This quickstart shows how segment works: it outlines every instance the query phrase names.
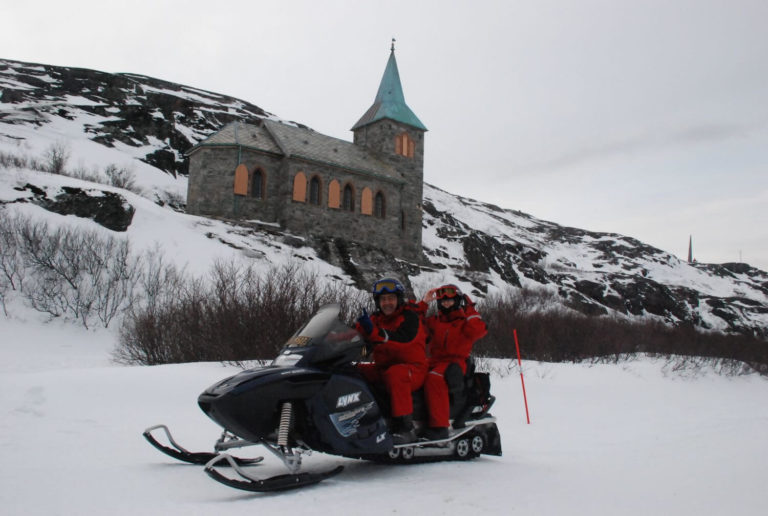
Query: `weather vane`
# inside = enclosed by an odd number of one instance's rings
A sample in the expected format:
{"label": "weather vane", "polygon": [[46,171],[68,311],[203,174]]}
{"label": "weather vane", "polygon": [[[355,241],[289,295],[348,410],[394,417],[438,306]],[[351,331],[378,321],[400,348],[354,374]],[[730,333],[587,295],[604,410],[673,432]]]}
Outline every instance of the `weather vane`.
{"label": "weather vane", "polygon": [[392,40],[391,51],[394,52],[395,48],[395,42],[396,40],[393,36]]}

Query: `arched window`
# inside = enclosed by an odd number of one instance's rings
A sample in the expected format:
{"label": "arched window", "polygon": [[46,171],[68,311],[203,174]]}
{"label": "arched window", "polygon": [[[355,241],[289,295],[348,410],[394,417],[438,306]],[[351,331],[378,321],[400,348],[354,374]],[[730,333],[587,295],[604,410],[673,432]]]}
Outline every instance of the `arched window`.
{"label": "arched window", "polygon": [[293,187],[293,195],[292,200],[299,202],[306,202],[306,195],[307,183],[306,176],[303,172],[299,172],[294,176]]}
{"label": "arched window", "polygon": [[318,205],[320,204],[320,195],[321,185],[320,180],[318,176],[313,176],[310,181],[309,192],[309,201],[311,204]]}
{"label": "arched window", "polygon": [[395,137],[395,153],[402,156],[410,158],[414,158],[415,148],[415,143],[410,137],[407,132],[403,132]]}
{"label": "arched window", "polygon": [[237,166],[235,171],[234,188],[234,195],[246,196],[248,192],[248,179],[249,173],[246,165],[241,163]]}
{"label": "arched window", "polygon": [[378,218],[385,218],[386,214],[386,205],[384,196],[382,192],[378,192],[375,197],[374,202],[374,216]]}
{"label": "arched window", "polygon": [[354,211],[354,192],[352,186],[348,184],[344,186],[343,195],[343,209],[346,211]]}
{"label": "arched window", "polygon": [[362,189],[361,200],[361,213],[365,215],[373,215],[373,195],[371,189],[367,187]]}
{"label": "arched window", "polygon": [[334,179],[330,181],[328,188],[328,207],[331,208],[338,209],[340,206],[340,195],[341,197],[340,188],[340,183]]}
{"label": "arched window", "polygon": [[265,175],[260,168],[256,168],[253,173],[251,180],[251,196],[255,198],[260,199],[264,198],[265,190]]}

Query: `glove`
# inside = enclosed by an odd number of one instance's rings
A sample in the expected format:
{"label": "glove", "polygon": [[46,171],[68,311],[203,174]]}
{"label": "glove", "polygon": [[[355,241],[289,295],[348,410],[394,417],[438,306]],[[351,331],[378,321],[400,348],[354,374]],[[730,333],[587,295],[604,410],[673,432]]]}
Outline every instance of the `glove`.
{"label": "glove", "polygon": [[373,329],[373,323],[366,309],[363,309],[362,316],[358,317],[357,322],[365,332],[368,336],[372,333]]}

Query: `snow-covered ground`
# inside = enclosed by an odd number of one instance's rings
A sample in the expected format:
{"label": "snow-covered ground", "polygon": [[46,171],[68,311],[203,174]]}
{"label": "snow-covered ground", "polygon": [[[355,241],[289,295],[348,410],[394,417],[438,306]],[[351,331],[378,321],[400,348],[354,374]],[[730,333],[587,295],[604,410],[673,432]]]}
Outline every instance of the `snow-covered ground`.
{"label": "snow-covered ground", "polygon": [[[17,317],[0,317],[0,508],[2,515],[62,515],[325,514],[380,514],[681,515],[765,514],[764,488],[768,475],[768,381],[760,376],[725,377],[706,371],[694,376],[671,372],[661,361],[643,358],[617,365],[581,365],[526,362],[523,366],[532,422],[526,424],[519,374],[514,364],[496,363],[497,370],[510,366],[508,375],[494,377],[492,388],[497,400],[494,410],[502,437],[503,457],[482,457],[474,461],[401,466],[385,465],[315,454],[304,460],[307,471],[342,463],[346,470],[339,476],[303,490],[261,495],[234,490],[210,480],[199,467],[178,463],[154,450],[141,437],[143,429],[155,423],[167,423],[182,444],[193,450],[210,450],[220,430],[195,406],[198,393],[236,368],[208,363],[129,368],[109,362],[117,338],[110,330],[90,331],[56,322],[39,325],[36,313],[18,313]],[[253,469],[265,477],[284,472],[283,466],[270,456]]]}

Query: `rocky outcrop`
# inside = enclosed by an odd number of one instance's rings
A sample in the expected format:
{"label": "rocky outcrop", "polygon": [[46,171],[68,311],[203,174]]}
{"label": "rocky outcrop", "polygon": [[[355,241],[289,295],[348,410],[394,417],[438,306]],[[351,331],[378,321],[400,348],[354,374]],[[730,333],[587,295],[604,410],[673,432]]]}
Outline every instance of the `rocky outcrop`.
{"label": "rocky outcrop", "polygon": [[53,197],[49,197],[47,192],[28,183],[17,191],[31,193],[31,196],[19,198],[19,202],[31,202],[49,211],[63,215],[74,215],[78,217],[90,219],[102,226],[113,231],[122,232],[126,231],[132,221],[135,210],[122,195],[114,192],[98,190],[63,187]]}

